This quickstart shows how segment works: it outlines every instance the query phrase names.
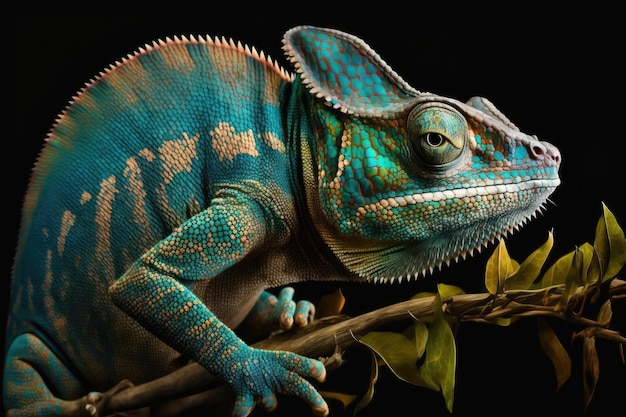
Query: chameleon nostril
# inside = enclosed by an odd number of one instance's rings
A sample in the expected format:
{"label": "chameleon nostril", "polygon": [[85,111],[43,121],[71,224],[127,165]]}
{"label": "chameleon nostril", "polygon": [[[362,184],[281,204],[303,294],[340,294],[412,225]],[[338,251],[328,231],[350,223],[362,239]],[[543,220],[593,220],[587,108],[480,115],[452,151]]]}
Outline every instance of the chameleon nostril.
{"label": "chameleon nostril", "polygon": [[542,159],[546,153],[546,149],[541,143],[531,144],[530,150],[532,155],[535,159]]}
{"label": "chameleon nostril", "polygon": [[530,146],[530,150],[531,156],[535,159],[543,159],[547,161],[552,161],[558,165],[560,164],[561,160],[561,155],[559,150],[554,146],[546,142],[537,142],[539,143],[534,143]]}

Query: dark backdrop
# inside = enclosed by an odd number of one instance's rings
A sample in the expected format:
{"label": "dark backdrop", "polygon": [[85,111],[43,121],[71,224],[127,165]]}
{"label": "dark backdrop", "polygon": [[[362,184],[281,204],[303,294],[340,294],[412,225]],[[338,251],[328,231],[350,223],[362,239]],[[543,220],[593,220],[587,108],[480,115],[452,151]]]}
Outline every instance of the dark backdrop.
{"label": "dark backdrop", "polygon": [[[108,65],[152,40],[177,35],[224,35],[257,47],[289,68],[281,50],[281,37],[288,28],[302,23],[339,28],[364,38],[403,78],[418,89],[465,100],[477,94],[488,98],[525,132],[535,134],[559,147],[563,155],[562,184],[552,197],[548,211],[506,241],[513,258],[520,260],[546,240],[548,230],[555,231],[554,257],[561,256],[583,242],[592,240],[596,221],[601,213],[601,202],[605,202],[625,228],[624,163],[623,71],[618,70],[623,49],[623,30],[616,21],[617,10],[606,8],[555,10],[507,5],[506,10],[488,12],[478,4],[459,11],[446,2],[442,7],[415,4],[409,9],[387,2],[356,12],[333,2],[289,8],[267,6],[263,11],[233,3],[218,11],[212,5],[186,14],[140,15],[19,15],[12,18],[10,100],[13,128],[4,179],[9,191],[5,203],[5,240],[2,306],[7,305],[10,270],[17,236],[20,206],[31,167],[53,120],[82,85]],[[457,336],[458,366],[454,415],[494,412],[513,415],[537,412],[582,415],[581,342],[569,342],[571,327],[557,328],[574,361],[571,380],[557,393],[551,365],[539,347],[534,320],[526,320],[507,328],[464,323]],[[390,415],[389,409],[399,407],[416,415],[447,415],[440,394],[404,384],[383,371],[372,405],[360,414],[366,416]],[[322,283],[299,287],[300,297],[314,298],[340,286],[347,298],[346,312],[353,314],[408,297],[428,284],[423,281],[406,285],[375,286]],[[600,357],[600,380],[588,416],[603,415],[619,406],[626,388],[626,369],[614,344],[598,342]],[[486,252],[435,274],[438,280],[462,284],[467,291],[482,291],[482,272],[491,247]],[[616,328],[625,333],[625,301],[616,307]],[[307,415],[301,404],[284,399],[279,410],[291,409]]]}

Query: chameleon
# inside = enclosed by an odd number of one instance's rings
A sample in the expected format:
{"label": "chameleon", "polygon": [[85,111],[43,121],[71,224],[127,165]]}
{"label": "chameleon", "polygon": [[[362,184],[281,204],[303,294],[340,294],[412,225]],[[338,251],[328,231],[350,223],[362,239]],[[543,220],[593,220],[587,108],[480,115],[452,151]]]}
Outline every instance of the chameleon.
{"label": "chameleon", "polygon": [[560,152],[554,145],[522,132],[486,98],[474,97],[465,102],[416,89],[407,83],[362,38],[336,29],[302,25],[287,30],[282,43],[291,71],[259,50],[223,37],[171,36],[139,48],[90,79],[57,117],[34,164],[25,197],[12,274],[3,381],[4,404],[8,416],[104,416],[108,392],[163,376],[190,360],[198,362],[233,390],[232,416],[247,416],[258,406],[272,411],[278,404],[278,395],[294,395],[309,404],[313,415],[327,416],[330,408],[314,384],[327,378],[323,362],[290,352],[252,348],[238,330],[247,327],[261,333],[304,326],[314,320],[315,306],[307,300],[295,301],[290,284],[306,281],[351,281],[381,283],[418,279],[516,230],[544,209],[559,183]]}

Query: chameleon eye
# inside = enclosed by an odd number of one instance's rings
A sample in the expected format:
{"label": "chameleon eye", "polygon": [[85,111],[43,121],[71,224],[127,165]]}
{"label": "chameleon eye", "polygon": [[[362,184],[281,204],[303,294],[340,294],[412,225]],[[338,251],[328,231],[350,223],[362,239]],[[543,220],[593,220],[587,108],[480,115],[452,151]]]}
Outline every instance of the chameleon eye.
{"label": "chameleon eye", "polygon": [[430,132],[423,134],[423,137],[425,141],[429,146],[434,147],[439,147],[443,145],[445,143],[446,139],[443,135],[439,133]]}
{"label": "chameleon eye", "polygon": [[466,122],[462,115],[452,108],[438,104],[429,103],[415,107],[409,115],[407,130],[412,154],[425,164],[433,166],[445,165],[457,159],[462,153],[465,146],[468,131]]}

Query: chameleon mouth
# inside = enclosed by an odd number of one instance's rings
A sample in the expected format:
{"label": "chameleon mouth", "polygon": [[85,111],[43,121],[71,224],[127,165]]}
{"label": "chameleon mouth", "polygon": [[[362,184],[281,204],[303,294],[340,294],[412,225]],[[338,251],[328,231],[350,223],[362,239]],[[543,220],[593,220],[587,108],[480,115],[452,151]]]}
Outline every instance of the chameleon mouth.
{"label": "chameleon mouth", "polygon": [[440,191],[421,193],[403,196],[398,196],[380,200],[382,206],[390,205],[391,206],[403,206],[427,202],[435,202],[449,199],[493,195],[504,195],[532,189],[555,189],[560,183],[560,179],[541,179],[539,180],[531,180],[505,184],[498,184],[475,187],[462,188]]}

